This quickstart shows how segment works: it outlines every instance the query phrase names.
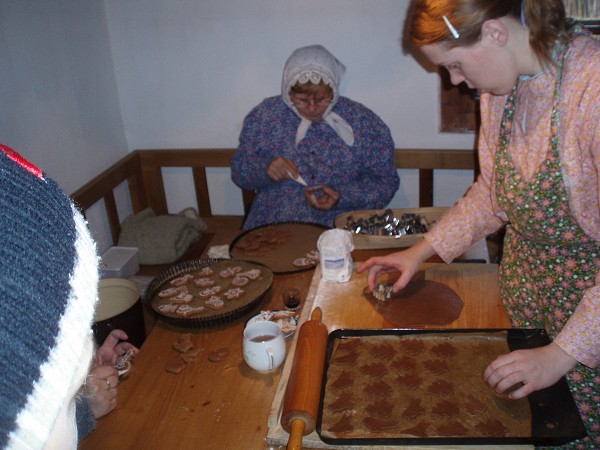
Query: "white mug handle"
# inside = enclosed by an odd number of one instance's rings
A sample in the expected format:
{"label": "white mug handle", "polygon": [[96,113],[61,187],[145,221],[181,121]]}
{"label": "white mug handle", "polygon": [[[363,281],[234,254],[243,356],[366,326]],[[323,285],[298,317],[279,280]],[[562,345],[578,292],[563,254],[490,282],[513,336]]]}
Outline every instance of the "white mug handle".
{"label": "white mug handle", "polygon": [[269,358],[269,371],[274,369],[274,356],[273,351],[271,347],[267,347],[266,350],[266,352]]}

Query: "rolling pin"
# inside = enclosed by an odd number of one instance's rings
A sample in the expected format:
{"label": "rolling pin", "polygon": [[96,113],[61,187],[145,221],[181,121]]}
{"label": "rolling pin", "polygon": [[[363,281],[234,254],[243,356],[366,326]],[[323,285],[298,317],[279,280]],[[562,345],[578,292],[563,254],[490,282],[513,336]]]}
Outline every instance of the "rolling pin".
{"label": "rolling pin", "polygon": [[321,386],[326,353],[328,332],[326,326],[321,322],[322,310],[318,307],[312,311],[311,319],[305,322],[300,328],[292,367],[286,390],[281,419],[282,428],[290,434],[287,447],[288,450],[298,450],[302,448],[302,437],[311,433],[315,429],[319,406]]}

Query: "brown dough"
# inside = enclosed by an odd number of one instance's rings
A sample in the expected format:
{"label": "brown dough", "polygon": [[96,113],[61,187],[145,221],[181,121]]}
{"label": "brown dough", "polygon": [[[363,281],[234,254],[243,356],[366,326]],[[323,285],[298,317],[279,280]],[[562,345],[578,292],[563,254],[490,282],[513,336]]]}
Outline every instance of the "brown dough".
{"label": "brown dough", "polygon": [[365,288],[364,295],[375,307],[378,312],[390,322],[400,328],[429,325],[444,325],[452,322],[458,318],[463,308],[463,302],[456,292],[449,287],[441,283],[428,280],[416,280],[410,282],[406,288],[392,295],[390,299],[382,301],[377,300],[369,289]]}
{"label": "brown dough", "polygon": [[189,364],[195,362],[198,355],[200,351],[200,349],[196,348],[191,348],[185,352],[180,354],[181,359],[185,361],[185,362]]}
{"label": "brown dough", "polygon": [[175,350],[181,353],[184,353],[194,347],[193,343],[191,341],[191,333],[182,333],[178,338],[172,345]]}
{"label": "brown dough", "polygon": [[166,371],[174,374],[178,374],[182,372],[183,370],[187,365],[187,363],[181,358],[179,354],[178,354],[174,356],[166,363],[165,369]]}

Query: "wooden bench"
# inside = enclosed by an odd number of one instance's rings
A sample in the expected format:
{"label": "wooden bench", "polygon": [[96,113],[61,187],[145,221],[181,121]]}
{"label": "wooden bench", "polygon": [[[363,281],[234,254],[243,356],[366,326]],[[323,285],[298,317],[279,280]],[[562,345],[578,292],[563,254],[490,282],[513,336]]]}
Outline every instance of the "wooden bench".
{"label": "wooden bench", "polygon": [[[162,173],[162,167],[186,167],[192,170],[198,210],[202,218],[207,224],[209,233],[221,229],[240,229],[243,219],[243,215],[214,215],[212,210],[207,179],[207,169],[229,167],[231,158],[236,149],[153,149],[151,150],[135,150],[101,173],[72,194],[71,198],[84,212],[103,199],[113,243],[117,244],[120,231],[120,226],[115,191],[123,182],[127,182],[133,212],[138,212],[150,206],[157,214],[167,214],[168,210]],[[476,151],[470,150],[417,149],[396,149],[394,158],[397,169],[419,169],[419,207],[433,206],[434,170],[472,170],[475,176],[478,171]],[[245,213],[250,206],[254,193],[247,191],[241,191]]]}

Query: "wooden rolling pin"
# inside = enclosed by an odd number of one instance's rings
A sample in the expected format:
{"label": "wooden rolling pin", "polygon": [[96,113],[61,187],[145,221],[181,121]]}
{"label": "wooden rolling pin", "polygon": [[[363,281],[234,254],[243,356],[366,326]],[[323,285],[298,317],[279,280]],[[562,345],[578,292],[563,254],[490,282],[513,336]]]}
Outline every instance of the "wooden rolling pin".
{"label": "wooden rolling pin", "polygon": [[290,434],[287,447],[288,450],[298,450],[302,448],[302,437],[311,433],[315,429],[319,406],[321,386],[326,353],[328,332],[326,326],[321,322],[322,310],[318,307],[312,311],[311,319],[305,322],[300,328],[292,367],[286,390],[281,419],[282,428]]}

